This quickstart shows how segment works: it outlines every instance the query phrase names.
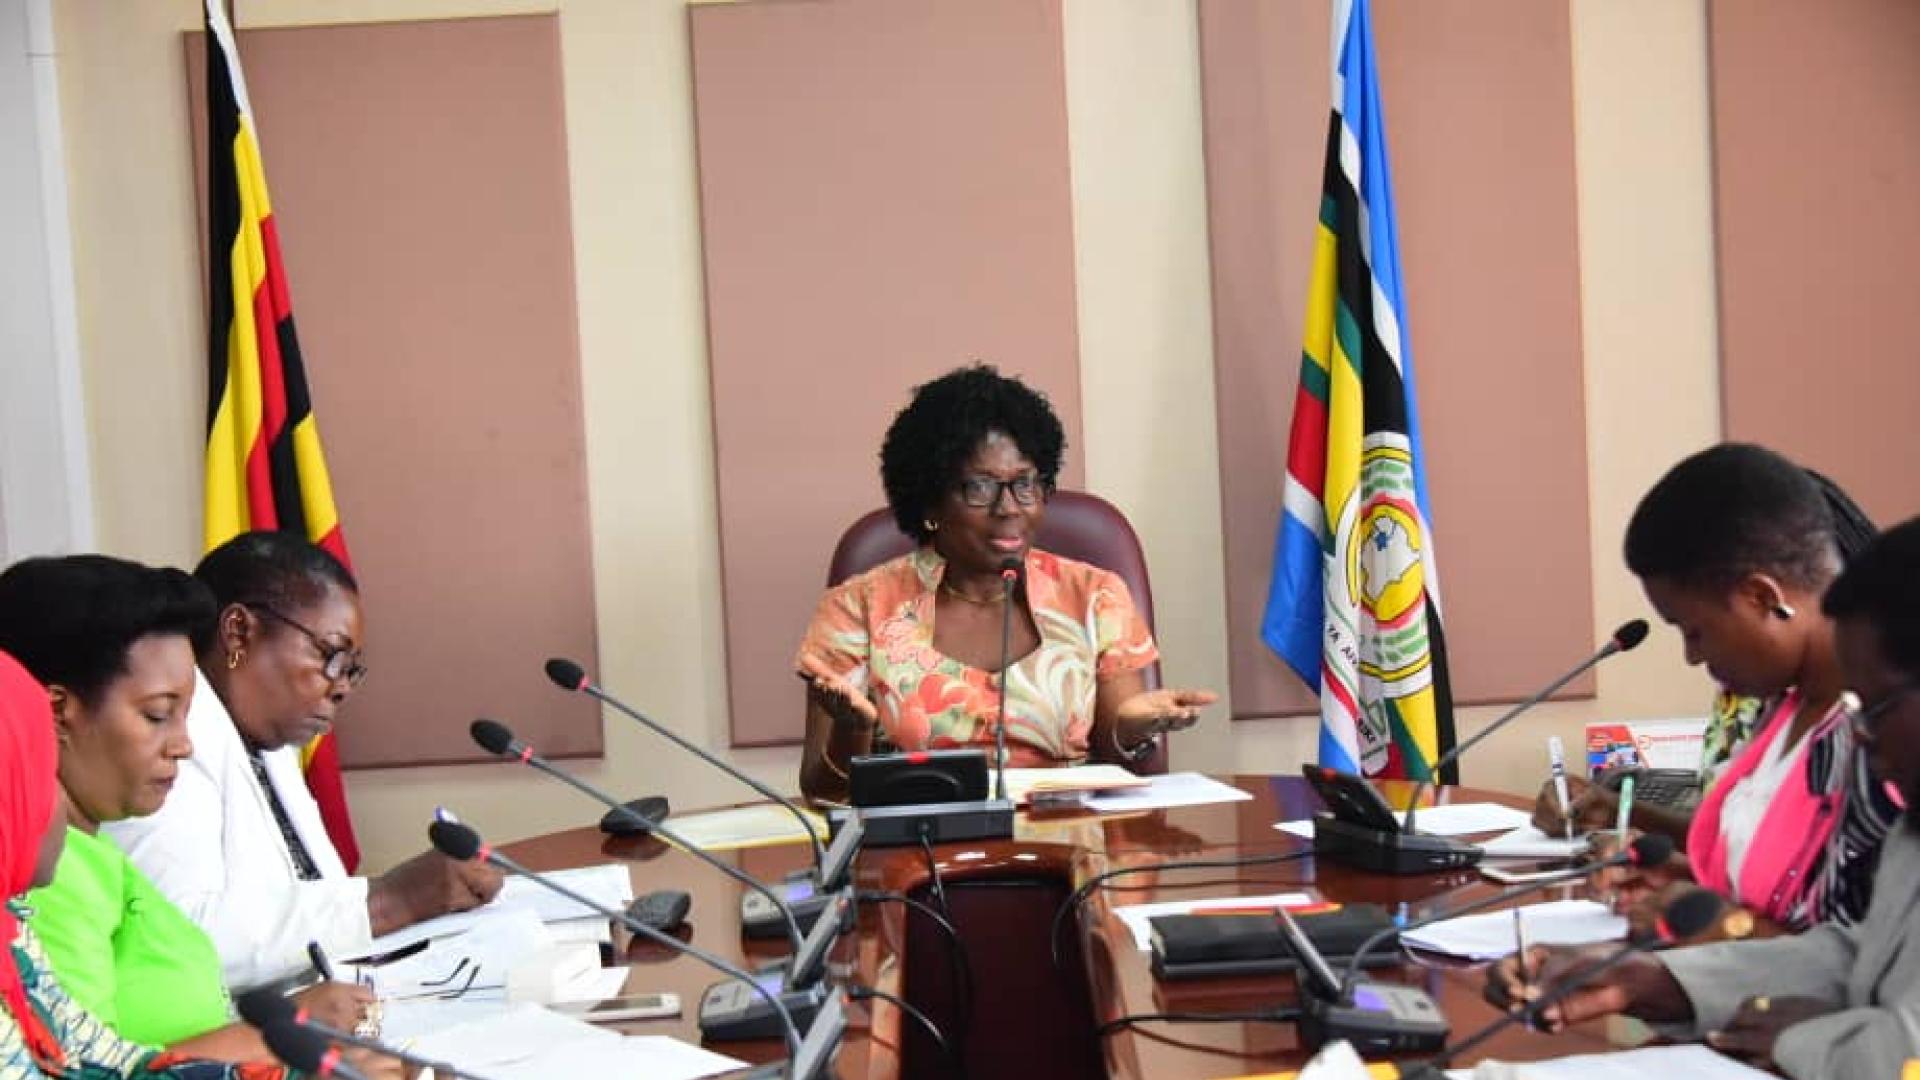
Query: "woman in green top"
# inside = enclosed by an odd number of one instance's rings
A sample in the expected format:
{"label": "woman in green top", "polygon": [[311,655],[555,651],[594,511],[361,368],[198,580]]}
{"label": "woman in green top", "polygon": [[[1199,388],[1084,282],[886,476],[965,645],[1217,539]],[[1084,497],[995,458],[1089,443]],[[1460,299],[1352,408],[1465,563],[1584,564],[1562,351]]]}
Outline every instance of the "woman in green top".
{"label": "woman in green top", "polygon": [[[58,779],[66,795],[67,849],[51,884],[26,894],[29,921],[69,996],[125,1038],[218,1060],[247,1061],[268,1057],[256,1031],[235,1021],[212,940],[165,897],[98,829],[102,822],[155,813],[165,800],[180,760],[193,753],[185,722],[195,678],[194,645],[215,626],[216,608],[205,587],[186,574],[99,555],[24,560],[0,575],[0,650],[11,653],[48,688],[59,747]],[[371,993],[360,987],[328,983],[303,992],[299,1001],[318,1021],[351,1030],[371,1004]]]}

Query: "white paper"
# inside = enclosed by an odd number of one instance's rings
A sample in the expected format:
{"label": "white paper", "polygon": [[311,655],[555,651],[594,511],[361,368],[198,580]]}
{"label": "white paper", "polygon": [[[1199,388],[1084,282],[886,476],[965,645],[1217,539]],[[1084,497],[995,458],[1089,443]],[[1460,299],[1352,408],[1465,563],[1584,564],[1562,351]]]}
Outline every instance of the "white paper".
{"label": "white paper", "polygon": [[1059,768],[1009,768],[1005,770],[1007,791],[1010,799],[1017,804],[1026,804],[1034,788],[1043,784],[1051,786],[1070,786],[1076,784],[1117,784],[1136,789],[1147,786],[1151,779],[1140,777],[1117,765],[1097,764]]}
{"label": "white paper", "polygon": [[630,968],[626,966],[601,968],[596,967],[579,974],[560,987],[554,999],[557,1002],[579,1002],[592,1003],[619,996],[630,976]]}
{"label": "white paper", "polygon": [[1550,836],[1528,824],[1481,844],[1485,858],[1534,858],[1539,859],[1572,857],[1584,854],[1589,850],[1589,840],[1578,836],[1571,840]]}
{"label": "white paper", "polygon": [[1370,1080],[1371,1074],[1351,1043],[1343,1039],[1324,1045],[1297,1074],[1297,1080]]}
{"label": "white paper", "polygon": [[[754,805],[669,817],[667,826],[688,842],[709,851],[724,851],[765,845],[807,842],[807,833],[791,812],[776,803],[763,803]],[[818,814],[802,810],[824,844],[828,835],[826,823]]]}
{"label": "white paper", "polygon": [[[1441,836],[1455,836],[1509,830],[1526,825],[1530,820],[1530,813],[1494,803],[1447,804],[1420,808],[1416,814],[1415,827],[1418,832]],[[1291,835],[1311,840],[1313,834],[1313,822],[1308,820],[1277,823],[1274,828]]]}
{"label": "white paper", "polygon": [[529,911],[522,909],[488,910],[465,934],[433,940],[426,949],[410,957],[384,965],[342,965],[346,976],[368,983],[382,999],[425,997],[459,996],[474,990],[505,987],[508,973],[516,966],[555,947],[547,928]]}
{"label": "white paper", "polygon": [[665,1036],[628,1037],[533,1005],[516,1005],[476,1021],[444,1028],[415,1041],[408,1049],[419,1056],[442,1060],[498,1080],[551,1080],[555,1077],[612,1077],[645,1076],[652,1080],[692,1080],[745,1067],[744,1063]]}
{"label": "white paper", "polygon": [[1160,902],[1119,907],[1114,912],[1132,932],[1137,949],[1149,952],[1151,933],[1150,920],[1155,917],[1196,913],[1211,909],[1268,908],[1303,905],[1313,902],[1306,893],[1290,892],[1263,896],[1230,898],[1213,898],[1197,900]]}
{"label": "white paper", "polygon": [[1181,772],[1152,777],[1146,786],[1092,796],[1084,802],[1087,808],[1100,812],[1135,811],[1250,800],[1253,794],[1198,773]]}
{"label": "white paper", "polygon": [[[1628,929],[1627,920],[1592,900],[1546,902],[1520,908],[1527,945],[1581,945],[1624,940]],[[1504,909],[1444,921],[1400,933],[1403,944],[1467,959],[1484,960],[1506,957],[1516,950],[1514,917],[1511,910]]]}
{"label": "white paper", "polygon": [[1511,1064],[1484,1061],[1471,1073],[1475,1080],[1640,1080],[1651,1075],[1676,1080],[1775,1080],[1774,1074],[1758,1071],[1697,1043],[1650,1047],[1607,1053],[1589,1054],[1542,1061]]}
{"label": "white paper", "polygon": [[[476,910],[437,917],[375,939],[367,954],[376,955],[400,949],[424,939],[435,939],[465,932],[496,911],[527,910],[543,922],[605,917],[529,879],[509,875],[500,893],[487,905]],[[621,910],[634,898],[629,867],[618,863],[556,871],[543,876],[610,909]]]}

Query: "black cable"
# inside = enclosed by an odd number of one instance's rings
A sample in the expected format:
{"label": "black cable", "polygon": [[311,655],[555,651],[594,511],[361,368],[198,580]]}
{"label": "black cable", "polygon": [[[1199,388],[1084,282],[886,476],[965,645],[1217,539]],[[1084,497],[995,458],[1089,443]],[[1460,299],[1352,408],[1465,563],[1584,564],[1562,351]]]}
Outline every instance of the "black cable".
{"label": "black cable", "polygon": [[850,997],[856,1000],[875,998],[888,1002],[918,1022],[939,1048],[949,1063],[953,1076],[961,1079],[965,1076],[964,1066],[953,1045],[945,1037],[934,1022],[921,1010],[896,995],[870,987],[856,984],[848,984],[845,988]]}
{"label": "black cable", "polygon": [[1126,866],[1104,872],[1089,879],[1071,893],[1056,912],[1049,935],[1051,956],[1055,967],[1060,965],[1060,931],[1068,915],[1082,903],[1095,890],[1114,878],[1126,875],[1156,871],[1196,869],[1220,869],[1286,863],[1309,857],[1313,854],[1308,848],[1277,853],[1213,860],[1190,860]]}
{"label": "black cable", "polygon": [[900,892],[882,891],[864,891],[856,894],[858,901],[873,903],[897,902],[925,915],[941,929],[949,940],[955,997],[960,1011],[957,1021],[957,1038],[960,1046],[964,1047],[970,1030],[973,1008],[973,980],[969,956],[954,924],[931,906]]}
{"label": "black cable", "polygon": [[919,840],[926,859],[931,879],[931,891],[943,914],[950,920],[951,912],[936,856],[929,837],[927,828],[923,825],[919,834]]}
{"label": "black cable", "polygon": [[1301,1014],[1298,1008],[1279,1008],[1259,1011],[1206,1013],[1169,1012],[1124,1015],[1096,1027],[1096,1037],[1105,1038],[1121,1030],[1143,1022],[1199,1023],[1253,1022],[1290,1023],[1297,1021]]}

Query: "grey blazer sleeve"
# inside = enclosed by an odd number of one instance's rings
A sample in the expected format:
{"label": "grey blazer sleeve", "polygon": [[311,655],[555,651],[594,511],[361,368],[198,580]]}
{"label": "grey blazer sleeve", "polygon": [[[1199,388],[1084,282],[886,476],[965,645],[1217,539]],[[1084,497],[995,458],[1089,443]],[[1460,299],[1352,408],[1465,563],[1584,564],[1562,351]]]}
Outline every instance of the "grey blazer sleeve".
{"label": "grey blazer sleeve", "polygon": [[1722,943],[1677,949],[1656,955],[1678,981],[1694,1007],[1694,1021],[1681,1032],[1696,1037],[1724,1026],[1745,998],[1762,994],[1779,997],[1804,996],[1845,1004],[1849,979],[1857,949],[1852,930],[1825,924],[1799,935],[1759,941]]}

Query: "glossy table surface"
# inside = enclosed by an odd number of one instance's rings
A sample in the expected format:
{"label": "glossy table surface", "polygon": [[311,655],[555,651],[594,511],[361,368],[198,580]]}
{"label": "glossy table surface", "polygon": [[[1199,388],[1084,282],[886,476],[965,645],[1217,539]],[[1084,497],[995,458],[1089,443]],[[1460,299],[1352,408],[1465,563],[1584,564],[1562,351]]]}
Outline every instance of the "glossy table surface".
{"label": "glossy table surface", "polygon": [[[994,1014],[1017,1016],[1024,999],[1047,987],[1084,994],[1098,1023],[1144,1013],[1242,1012],[1283,1007],[1298,1000],[1292,976],[1242,977],[1159,983],[1113,908],[1136,903],[1300,891],[1327,900],[1409,906],[1411,916],[1483,896],[1495,888],[1473,870],[1407,877],[1379,876],[1307,857],[1295,861],[1219,870],[1149,871],[1124,877],[1093,893],[1069,929],[1073,939],[1065,969],[1055,967],[1043,941],[962,923],[962,935],[977,967],[1000,959],[1004,980],[973,990],[975,1041],[993,1039]],[[1322,804],[1299,777],[1222,776],[1254,797],[1249,800],[1129,814],[1020,815],[1013,839],[937,846],[933,856],[949,889],[956,883],[1050,882],[1064,890],[1112,867],[1304,851],[1308,843],[1275,830],[1275,822],[1308,818]],[[749,967],[775,961],[787,953],[785,941],[749,941],[740,936],[739,885],[684,853],[651,839],[613,839],[584,828],[503,846],[503,851],[535,869],[554,869],[615,860],[631,864],[636,895],[660,888],[684,889],[694,900],[683,938]],[[1186,1023],[1147,1022],[1098,1039],[1099,1070],[1116,1077],[1232,1077],[1297,1067],[1307,1056],[1293,1024],[1262,1022]],[[834,979],[907,996],[912,964],[948,965],[950,958],[909,948],[910,927],[902,904],[861,904],[856,930],[840,938],[833,955]],[[936,1073],[907,1052],[901,1016],[892,1005],[873,1000],[850,1006],[851,1025],[835,1071],[844,1080]],[[652,944],[628,947],[629,992],[676,992],[685,1004],[681,1018],[625,1025],[627,1031],[701,1040],[695,1018],[700,995],[721,977],[703,965]],[[1440,1003],[1458,1040],[1498,1016],[1481,998],[1482,971],[1435,958],[1370,971],[1371,977],[1420,984]],[[1632,1027],[1616,1020],[1550,1036],[1513,1028],[1483,1045],[1474,1056],[1524,1060],[1604,1049],[1631,1038]],[[924,851],[905,847],[866,850],[855,865],[858,888],[923,895],[932,878]],[[804,846],[788,844],[728,852],[720,857],[769,882],[808,864]],[[777,1040],[708,1045],[740,1059],[765,1062],[784,1055]],[[1465,789],[1442,789],[1440,802],[1491,801],[1522,805],[1511,796]],[[1390,802],[1406,799],[1404,785],[1381,785]],[[1029,890],[1036,905],[1045,894],[1049,919],[1059,894]],[[1089,1031],[1062,1033],[1060,1038],[1096,1041]],[[1013,950],[1013,959],[986,954]]]}

